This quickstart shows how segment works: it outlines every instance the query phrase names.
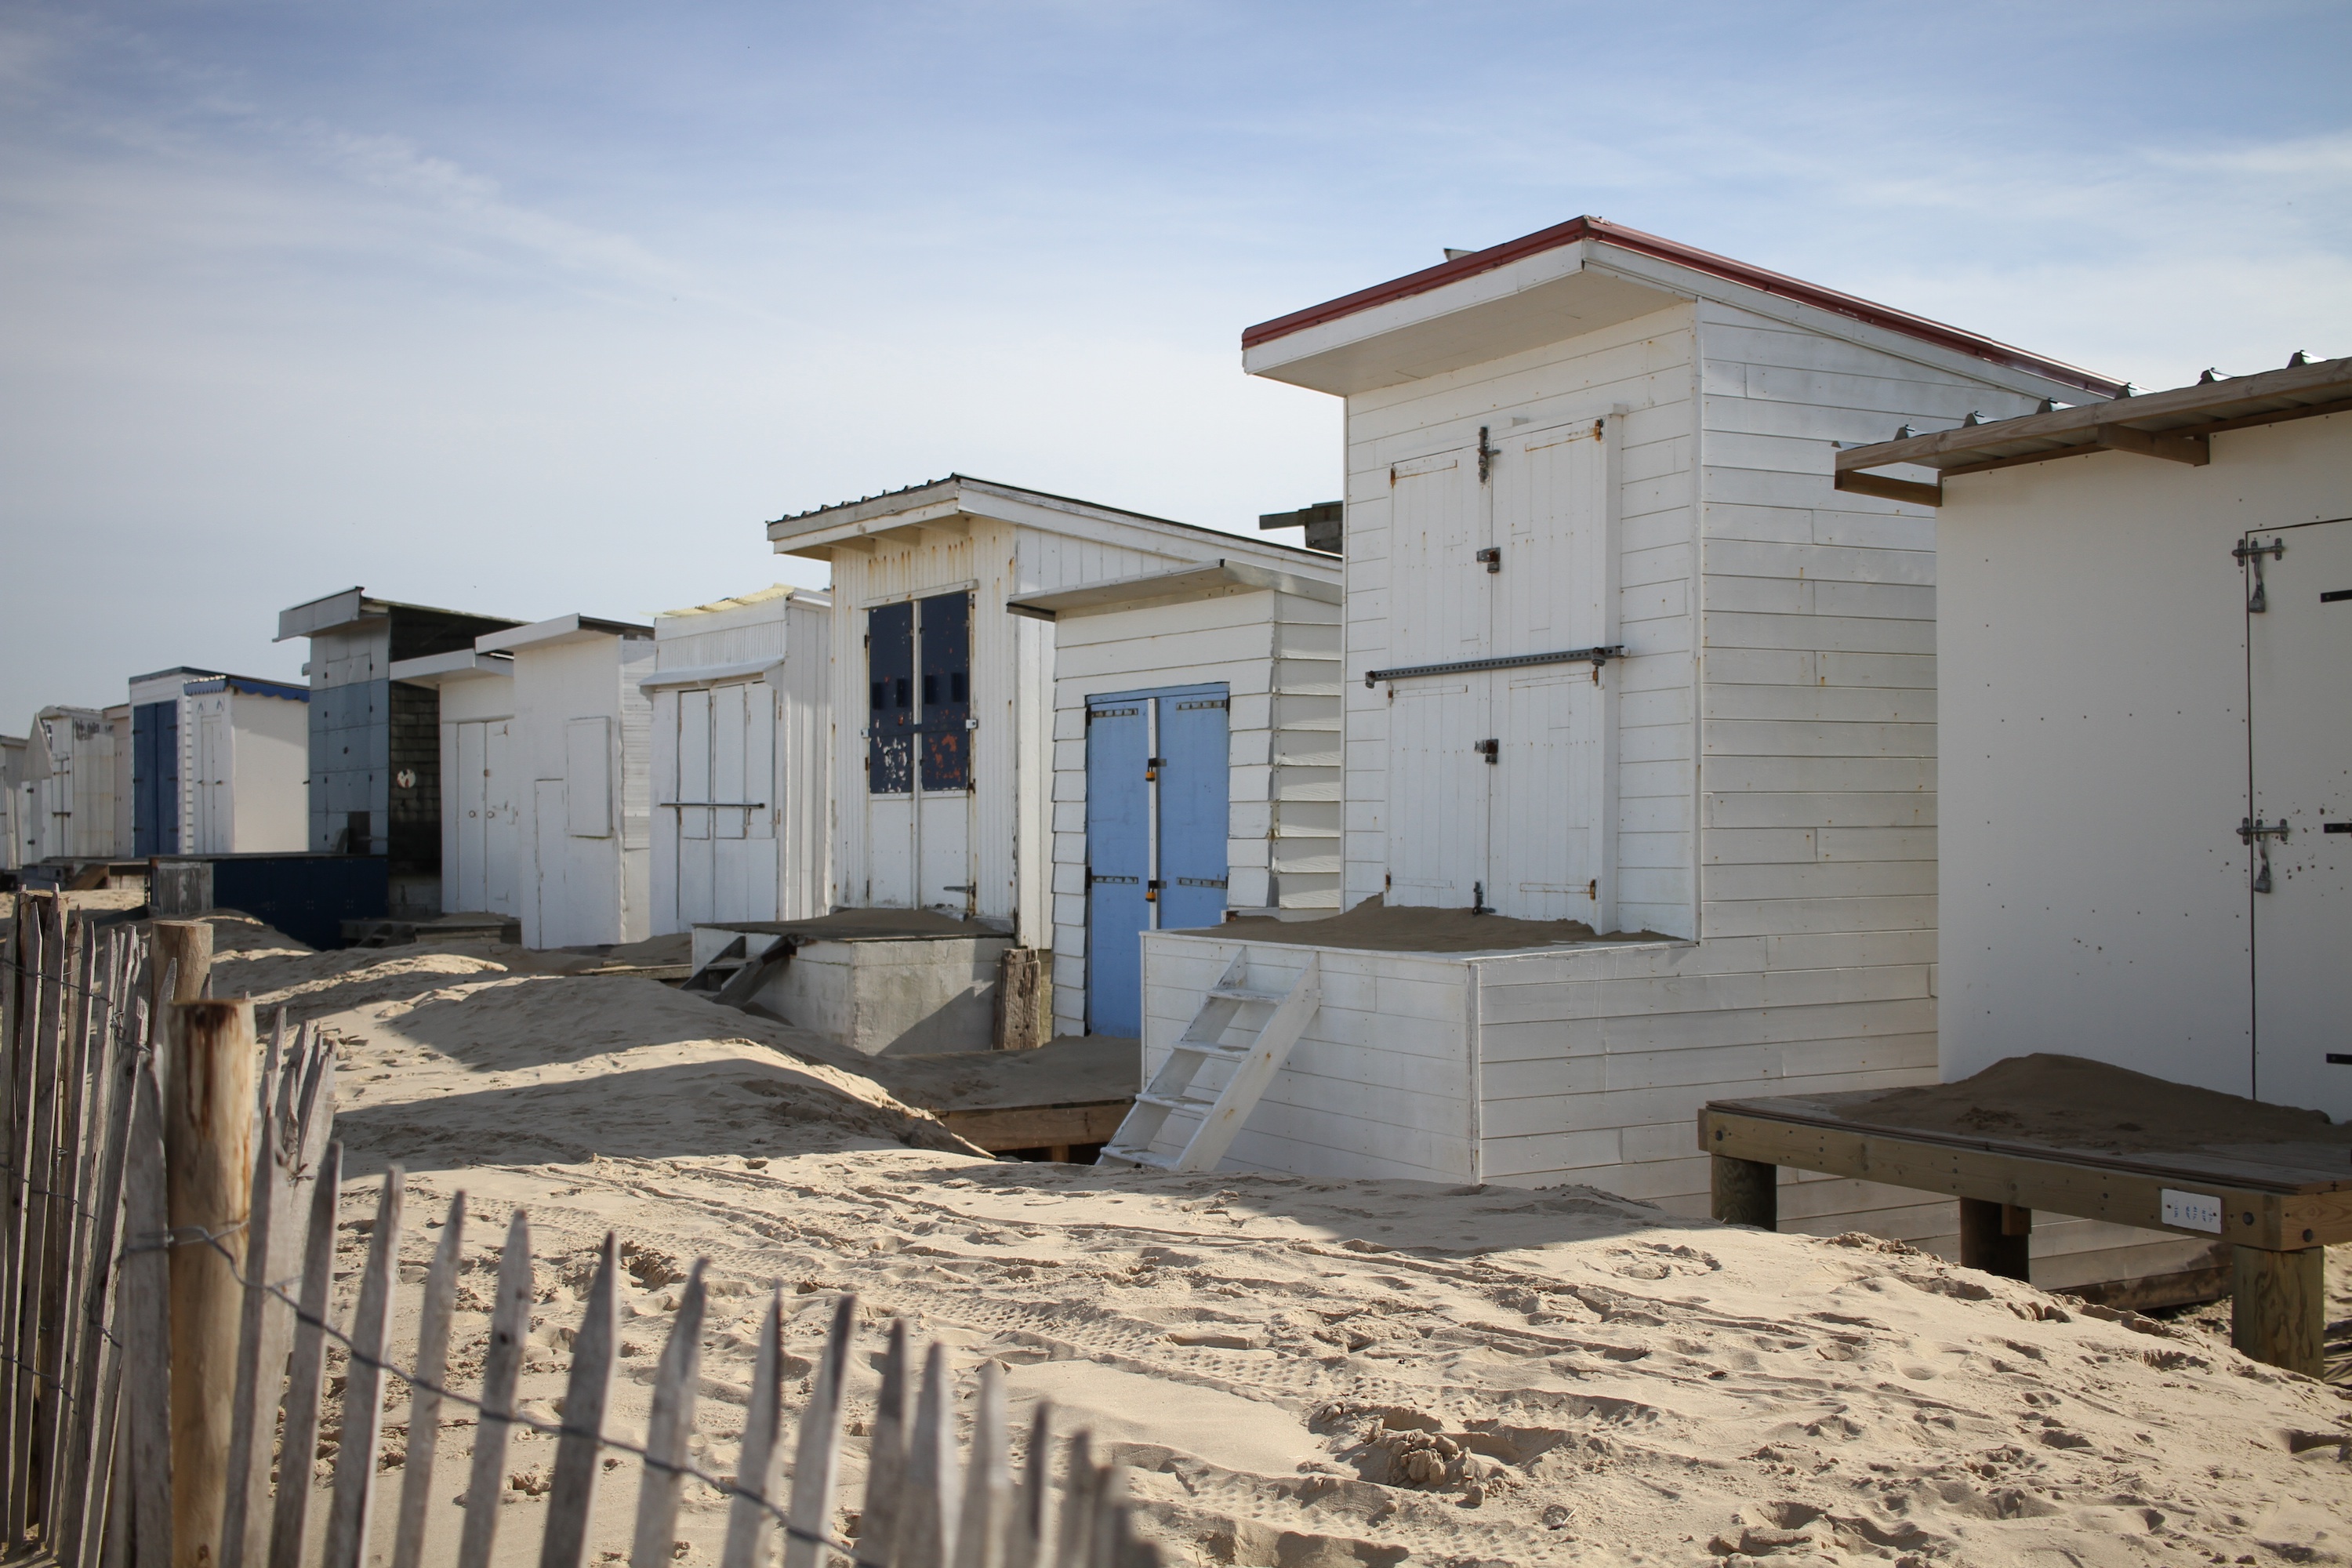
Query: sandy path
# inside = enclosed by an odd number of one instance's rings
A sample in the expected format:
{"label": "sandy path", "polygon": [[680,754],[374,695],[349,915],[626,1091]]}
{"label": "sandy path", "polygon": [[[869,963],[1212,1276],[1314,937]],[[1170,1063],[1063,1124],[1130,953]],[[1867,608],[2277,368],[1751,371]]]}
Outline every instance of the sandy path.
{"label": "sandy path", "polygon": [[[545,1415],[562,1392],[561,1346],[602,1234],[617,1231],[633,1265],[614,1429],[637,1436],[680,1270],[707,1255],[720,1289],[708,1339],[698,1453],[714,1472],[731,1470],[759,1301],[782,1286],[799,1357],[813,1354],[835,1289],[858,1292],[875,1351],[891,1314],[950,1345],[966,1389],[982,1357],[1006,1363],[1020,1400],[1045,1396],[1118,1445],[1174,1559],[1263,1564],[1710,1562],[1730,1553],[1966,1563],[2345,1562],[2352,1548],[2352,1406],[2336,1389],[2251,1364],[2201,1331],[2100,1314],[1868,1237],[1820,1241],[1687,1222],[1599,1193],[1104,1172],[976,1160],[865,1079],[789,1056],[793,1032],[638,980],[520,975],[483,949],[226,957],[216,989],[289,1000],[342,1040],[348,1295],[385,1159],[414,1172],[397,1356],[414,1336],[415,1284],[438,1233],[421,1225],[461,1185],[470,1195],[467,1306],[482,1307],[509,1210],[529,1207],[543,1299],[527,1394]],[[500,1558],[534,1555],[551,1441],[517,1442]],[[724,1503],[692,1487],[683,1560],[715,1562]],[[624,1550],[635,1467],[605,1477],[597,1545]],[[460,1491],[471,1424],[452,1421],[434,1493]],[[477,1377],[485,1318],[461,1314],[457,1377]],[[872,1372],[861,1360],[851,1431],[871,1406]],[[853,1436],[845,1500],[854,1500],[864,1445]]]}

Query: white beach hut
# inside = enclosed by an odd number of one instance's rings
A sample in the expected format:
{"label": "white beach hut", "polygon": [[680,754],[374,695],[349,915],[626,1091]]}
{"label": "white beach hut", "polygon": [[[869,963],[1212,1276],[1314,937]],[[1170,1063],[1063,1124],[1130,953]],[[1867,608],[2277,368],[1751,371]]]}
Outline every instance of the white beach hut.
{"label": "white beach hut", "polygon": [[2352,1119],[2352,702],[2342,689],[2352,642],[2352,358],[2305,363],[2132,398],[2127,402],[1951,428],[1839,454],[1841,489],[1898,496],[1937,508],[1941,604],[1937,652],[1945,670],[1942,854],[1954,871],[1943,887],[1939,951],[1942,1076],[1957,1080],[2012,1055],[2059,1050],[2198,1087]]}
{"label": "white beach hut", "polygon": [[390,679],[400,685],[433,688],[438,696],[441,857],[440,903],[444,913],[489,914],[520,919],[522,908],[520,802],[528,782],[519,782],[513,739],[515,700],[512,654],[484,654],[469,647],[394,663]]}
{"label": "white beach hut", "polygon": [[[1951,327],[1588,217],[1253,327],[1243,338],[1248,371],[1346,399],[1346,902],[1382,900],[1378,920],[1353,909],[1319,938],[1311,923],[1144,937],[1146,1069],[1156,1072],[1188,1032],[1256,1037],[1271,1008],[1211,993],[1301,994],[1297,1040],[1229,1152],[1236,1164],[1308,1173],[1529,1184],[1584,1182],[1694,1215],[1707,1211],[1709,1168],[1693,1128],[1709,1097],[1926,1082],[1936,1076],[1935,531],[1926,509],[1832,490],[1833,453],[1910,422],[1942,425],[2113,395],[2117,384]],[[1849,1181],[1812,1179],[1782,1194],[1788,1226],[1950,1238],[1952,1205]],[[1127,1135],[1152,1160],[1173,1159],[1202,1123],[1182,1108]]]}
{"label": "white beach hut", "polygon": [[1141,1014],[1140,932],[1219,924],[1229,913],[1336,913],[1340,902],[1340,561],[1303,552],[1282,571],[1225,559],[1016,598],[1009,608],[1053,623],[1055,678],[1054,1007],[1056,1034],[1137,1036]]}
{"label": "white beach hut", "polygon": [[[777,551],[832,563],[835,717],[832,863],[837,907],[926,912],[942,928],[924,936],[919,921],[820,950],[807,931],[788,971],[813,985],[830,963],[841,972],[819,989],[777,995],[786,1016],[878,1052],[919,1036],[926,1050],[988,1047],[999,965],[1013,947],[1049,952],[1054,926],[1054,637],[1050,623],[1013,612],[1009,600],[1221,559],[1280,573],[1308,552],[960,475],[938,481],[780,520],[767,527]],[[892,973],[891,989],[921,1004],[871,1026],[851,1021],[855,1007],[824,999],[867,994],[859,968]]]}
{"label": "white beach hut", "polygon": [[52,705],[37,712],[28,737],[25,773],[29,785],[26,864],[47,859],[111,859],[117,856],[117,734],[112,710]]}
{"label": "white beach hut", "polygon": [[650,933],[649,705],[638,683],[653,671],[653,626],[572,614],[483,635],[474,643],[477,655],[511,655],[513,710],[509,742],[516,823],[513,844],[523,942],[536,949],[637,941]]}
{"label": "white beach hut", "polygon": [[653,795],[650,928],[656,934],[688,931],[700,922],[799,921],[828,913],[832,906],[828,865],[831,786],[830,599],[823,593],[781,585],[658,616],[654,624],[654,669],[639,682],[650,702]]}
{"label": "white beach hut", "polygon": [[30,818],[28,787],[25,780],[27,742],[26,737],[0,735],[0,870],[15,870],[26,864],[27,848],[26,831]]}
{"label": "white beach hut", "polygon": [[130,776],[127,795],[130,854],[143,857],[300,851],[307,843],[310,692],[307,687],[180,666],[134,678],[130,681]]}

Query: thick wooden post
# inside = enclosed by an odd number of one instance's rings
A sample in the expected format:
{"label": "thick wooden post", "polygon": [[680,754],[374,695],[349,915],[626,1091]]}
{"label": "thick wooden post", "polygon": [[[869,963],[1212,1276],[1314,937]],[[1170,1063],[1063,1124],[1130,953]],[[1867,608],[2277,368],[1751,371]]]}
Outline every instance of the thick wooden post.
{"label": "thick wooden post", "polygon": [[178,1021],[173,1004],[199,1000],[207,995],[213,953],[213,928],[207,921],[152,921],[151,957],[148,983],[162,1089],[169,1097],[174,1051],[172,1043]]}
{"label": "thick wooden post", "polygon": [[1958,1200],[1961,1265],[2020,1281],[2030,1281],[2030,1243],[2032,1210],[2003,1203],[1963,1197]]}
{"label": "thick wooden post", "polygon": [[2315,1377],[2324,1376],[2325,1286],[2323,1246],[2283,1252],[2242,1246],[2233,1247],[2232,1344],[2250,1358]]}
{"label": "thick wooden post", "polygon": [[[251,1191],[257,1055],[251,1003],[241,999],[180,1002],[166,1046],[163,1111],[169,1220],[176,1237],[170,1262],[173,1563],[201,1568],[218,1563],[243,1302],[236,1270],[244,1266]],[[197,1238],[217,1237],[217,1247]]]}
{"label": "thick wooden post", "polygon": [[1777,1165],[1720,1154],[1711,1154],[1711,1212],[1715,1219],[1728,1224],[1749,1226],[1765,1230],[1777,1230]]}

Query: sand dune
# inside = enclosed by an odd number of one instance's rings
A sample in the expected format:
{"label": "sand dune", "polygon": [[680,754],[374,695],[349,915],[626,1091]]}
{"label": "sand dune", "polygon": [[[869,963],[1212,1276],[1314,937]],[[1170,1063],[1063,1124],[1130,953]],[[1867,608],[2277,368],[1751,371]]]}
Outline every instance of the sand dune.
{"label": "sand dune", "polygon": [[[798,1033],[638,979],[543,974],[525,956],[486,946],[310,955],[229,923],[215,990],[286,1005],[338,1037],[353,1182],[344,1231],[352,1290],[377,1173],[396,1159],[411,1171],[410,1294],[439,1232],[424,1228],[459,1187],[469,1195],[467,1306],[481,1307],[508,1214],[530,1209],[543,1303],[526,1394],[543,1405],[562,1394],[560,1343],[604,1231],[617,1231],[631,1266],[614,1429],[636,1436],[680,1274],[705,1255],[721,1289],[709,1334],[698,1455],[715,1473],[731,1471],[759,1302],[782,1287],[797,1356],[814,1353],[835,1291],[856,1291],[876,1353],[891,1315],[950,1345],[965,1383],[983,1357],[1005,1363],[1016,1400],[1046,1399],[1117,1447],[1172,1560],[1322,1568],[1409,1563],[1711,1562],[1736,1554],[1941,1563],[2346,1562],[2352,1544],[2352,1407],[2336,1389],[2250,1363],[2203,1331],[2089,1310],[1876,1239],[1777,1237],[1675,1218],[1602,1193],[1124,1173],[988,1162],[863,1078],[793,1054]],[[548,1440],[517,1442],[500,1557],[535,1556]],[[688,1562],[715,1562],[724,1504],[695,1487],[681,1530]],[[625,1464],[604,1478],[596,1544],[623,1551],[635,1470]],[[452,1421],[436,1495],[460,1491],[471,1423]],[[460,1316],[457,1377],[478,1376],[486,1319]],[[861,1356],[850,1430],[871,1410],[873,1371]],[[845,1500],[855,1497],[864,1445],[853,1436]],[[404,1299],[394,1343],[415,1331]]]}

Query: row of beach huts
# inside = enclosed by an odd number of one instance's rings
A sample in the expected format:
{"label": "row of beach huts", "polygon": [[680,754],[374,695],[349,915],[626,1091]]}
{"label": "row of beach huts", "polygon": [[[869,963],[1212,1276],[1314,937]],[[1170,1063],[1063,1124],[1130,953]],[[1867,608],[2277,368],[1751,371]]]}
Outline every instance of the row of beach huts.
{"label": "row of beach huts", "polygon": [[[1304,538],[1283,544],[958,475],[767,522],[774,550],[831,564],[828,589],[766,588],[633,624],[573,614],[527,622],[339,592],[285,611],[277,637],[309,639],[307,687],[185,668],[135,679],[115,710],[45,709],[6,757],[9,852],[19,867],[131,859],[208,865],[214,902],[273,859],[362,867],[387,921],[495,918],[536,947],[609,945],[690,931],[695,971],[867,1052],[982,1049],[1062,1036],[1140,1037],[1145,1085],[1122,1147],[1167,1154],[1198,1134],[1192,1043],[1282,1028],[1286,1050],[1230,1139],[1230,1165],[1322,1175],[1594,1185],[1688,1213],[1707,1209],[1709,1170],[1692,1118],[1709,1098],[1930,1083],[2034,1050],[2059,1050],[2211,1089],[2352,1115],[2343,946],[2352,775],[2341,687],[2352,576],[2352,361],[2305,361],[2155,394],[1969,332],[1594,218],[1580,218],[1249,328],[1246,372],[1343,398],[1342,499],[1260,521]],[[2038,1281],[2189,1279],[2208,1261],[2195,1238],[2054,1217],[2032,1233]],[[1846,1177],[1787,1184],[1783,1225],[1950,1243],[1950,1204]]]}

